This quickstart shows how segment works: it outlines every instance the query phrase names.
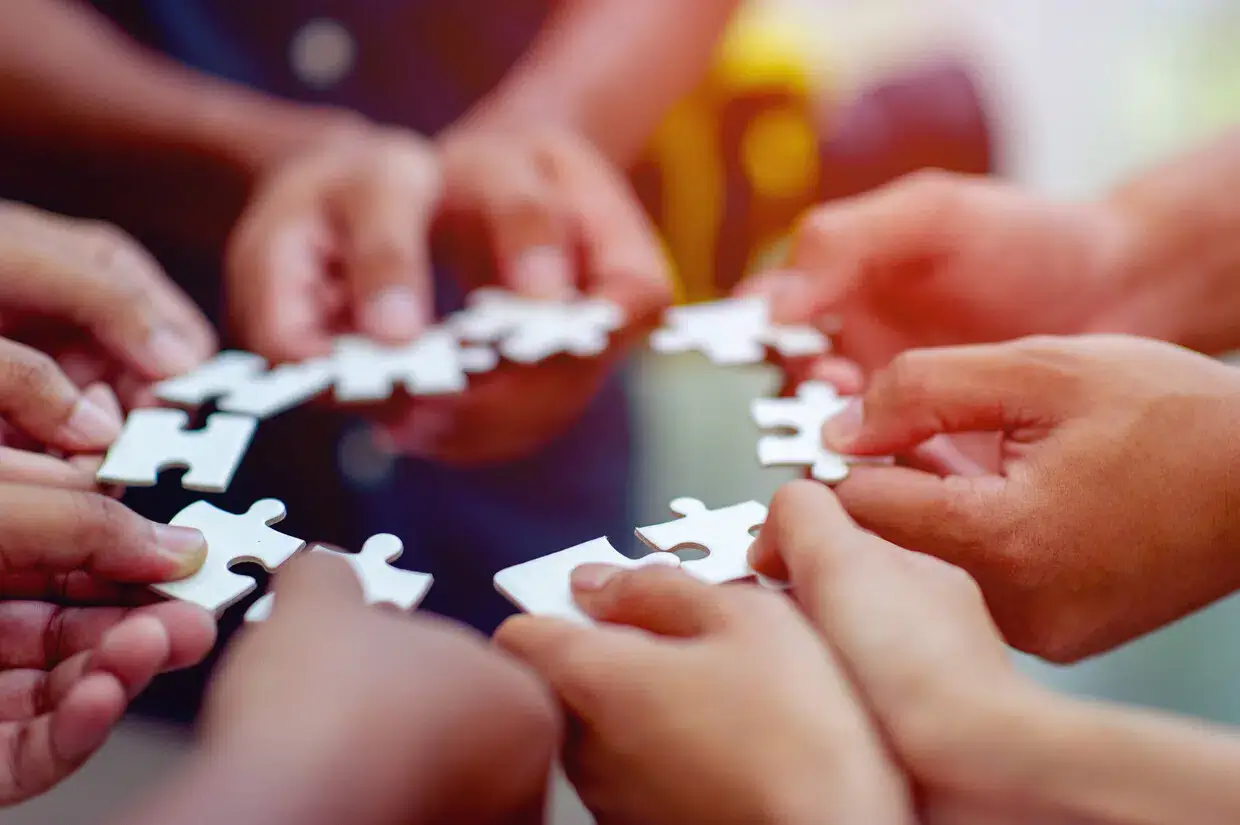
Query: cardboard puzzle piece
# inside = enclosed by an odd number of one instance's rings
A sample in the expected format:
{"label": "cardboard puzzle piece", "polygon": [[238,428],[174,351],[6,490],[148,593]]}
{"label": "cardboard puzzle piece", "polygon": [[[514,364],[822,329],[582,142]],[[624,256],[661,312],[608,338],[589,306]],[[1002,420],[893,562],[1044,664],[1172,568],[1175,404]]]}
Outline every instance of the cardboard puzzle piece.
{"label": "cardboard puzzle piece", "polygon": [[[360,553],[340,552],[321,545],[312,546],[310,552],[331,554],[347,561],[361,584],[364,599],[367,605],[391,605],[405,611],[412,611],[421,603],[433,583],[433,577],[427,574],[403,570],[390,565],[403,553],[403,544],[398,537],[388,534],[379,534],[371,537],[365,542]],[[248,622],[259,622],[268,618],[273,607],[274,593],[268,593],[254,603],[247,611],[244,618]]]}
{"label": "cardboard puzzle piece", "polygon": [[565,353],[580,357],[598,356],[607,349],[610,333],[623,325],[624,317],[620,307],[607,301],[589,299],[565,302],[534,300],[493,288],[481,288],[468,295],[467,307],[448,319],[452,327],[464,339],[495,344],[501,355],[516,363],[535,363],[557,354]]}
{"label": "cardboard puzzle piece", "polygon": [[216,398],[220,410],[264,419],[279,414],[324,392],[331,384],[333,377],[332,365],[325,359],[314,359],[298,364],[282,365],[268,371],[265,359],[250,353],[227,350],[188,374],[155,385],[155,395],[162,400],[187,407],[198,406]]}
{"label": "cardboard puzzle piece", "polygon": [[252,591],[257,586],[254,579],[232,572],[230,568],[235,563],[248,561],[258,563],[270,572],[284,563],[305,546],[305,542],[272,529],[271,525],[285,518],[286,509],[283,503],[274,499],[263,499],[253,504],[245,514],[236,514],[221,510],[204,501],[195,502],[184,509],[171,520],[170,524],[196,528],[204,534],[208,548],[206,560],[198,572],[184,579],[152,586],[153,590],[168,597],[194,603],[215,614],[217,618],[230,606]]}
{"label": "cardboard puzzle piece", "polygon": [[813,478],[826,483],[838,483],[848,476],[848,465],[844,457],[828,449],[823,445],[821,433],[824,423],[844,409],[850,399],[839,396],[833,387],[823,382],[809,381],[798,386],[796,397],[755,399],[751,405],[751,414],[755,424],[764,429],[790,429],[792,433],[785,435],[765,435],[758,442],[758,460],[764,466],[807,466]]}
{"label": "cardboard puzzle piece", "polygon": [[604,563],[631,569],[653,565],[680,566],[680,559],[671,553],[652,553],[638,559],[631,559],[616,551],[607,538],[603,537],[502,570],[494,576],[494,584],[497,590],[515,605],[530,614],[558,618],[588,624],[592,621],[574,602],[570,585],[570,574],[576,567],[590,563]]}
{"label": "cardboard puzzle piece", "polygon": [[760,502],[750,501],[714,510],[708,508],[698,499],[683,497],[671,501],[670,510],[684,517],[673,521],[639,528],[635,531],[639,539],[653,549],[670,553],[686,548],[694,547],[704,549],[708,555],[700,559],[682,561],[680,565],[683,570],[709,583],[718,584],[749,578],[755,575],[748,562],[748,552],[754,538],[753,531],[765,522],[768,509]]}
{"label": "cardboard puzzle piece", "polygon": [[222,492],[227,489],[255,432],[257,420],[251,417],[220,413],[210,415],[205,426],[197,431],[186,430],[189,420],[188,414],[182,410],[159,409],[138,409],[129,414],[121,434],[109,450],[96,478],[102,483],[129,486],[153,486],[161,470],[179,467],[188,469],[180,481],[185,489],[206,492]]}
{"label": "cardboard puzzle piece", "polygon": [[153,389],[155,396],[163,401],[189,407],[199,406],[215,398],[227,395],[239,385],[265,372],[267,364],[261,356],[241,351],[224,351],[187,374],[157,383]]}
{"label": "cardboard puzzle piece", "polygon": [[670,308],[665,314],[664,325],[653,333],[649,342],[655,351],[665,353],[700,351],[716,365],[741,365],[761,362],[765,356],[765,347],[770,346],[786,357],[806,356],[827,352],[830,346],[826,336],[811,326],[774,325],[769,322],[769,305],[763,298],[753,297],[726,299]]}
{"label": "cardboard puzzle piece", "polygon": [[410,345],[402,347],[388,347],[363,338],[348,336],[338,339],[333,357],[336,400],[346,403],[383,401],[390,397],[397,385],[403,385],[411,395],[440,395],[461,392],[467,387],[466,372],[484,372],[495,367],[498,360],[493,350],[479,347],[464,347],[448,329],[440,327],[428,330]]}

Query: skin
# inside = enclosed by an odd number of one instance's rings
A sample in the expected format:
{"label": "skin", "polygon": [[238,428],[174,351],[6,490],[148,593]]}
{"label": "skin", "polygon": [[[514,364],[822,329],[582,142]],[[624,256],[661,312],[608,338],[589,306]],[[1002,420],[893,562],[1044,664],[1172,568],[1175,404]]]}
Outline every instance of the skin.
{"label": "skin", "polygon": [[210,689],[200,752],[172,781],[117,823],[246,821],[266,825],[353,822],[377,825],[410,823],[541,823],[550,763],[559,734],[559,719],[549,693],[530,672],[467,629],[443,621],[401,615],[365,605],[356,579],[343,561],[311,554],[280,569],[272,618],[247,633],[233,648]]}
{"label": "skin", "polygon": [[[572,723],[562,756],[568,775],[599,823],[779,823],[868,822],[894,825],[914,822],[909,789],[870,724],[837,660],[783,596],[745,587],[712,588],[677,571],[652,568],[628,575],[607,566],[589,565],[574,570],[572,585],[580,606],[606,626],[586,627],[547,618],[515,617],[497,631],[496,642],[533,667],[558,695]],[[685,766],[692,766],[692,781],[685,782]]]}

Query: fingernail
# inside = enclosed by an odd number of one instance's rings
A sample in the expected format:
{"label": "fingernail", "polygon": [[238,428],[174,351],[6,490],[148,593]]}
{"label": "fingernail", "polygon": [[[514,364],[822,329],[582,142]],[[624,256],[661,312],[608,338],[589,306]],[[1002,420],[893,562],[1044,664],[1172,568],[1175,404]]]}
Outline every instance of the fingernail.
{"label": "fingernail", "polygon": [[116,394],[110,386],[102,382],[97,382],[87,387],[83,392],[83,396],[89,399],[107,414],[115,423],[118,428],[122,425],[124,418],[124,413]]}
{"label": "fingernail", "polygon": [[613,565],[601,564],[584,564],[574,569],[570,576],[571,587],[576,591],[593,592],[602,590],[622,569]]}
{"label": "fingernail", "polygon": [[365,308],[362,319],[362,325],[365,331],[382,339],[392,341],[408,340],[419,332],[424,322],[423,307],[417,295],[412,289],[405,287],[391,287],[381,292],[373,298]]}
{"label": "fingernail", "polygon": [[203,357],[190,342],[174,329],[162,325],[152,331],[146,343],[147,359],[152,370],[163,376],[169,377],[178,376],[190,371],[202,361]]}
{"label": "fingernail", "polygon": [[166,555],[177,562],[179,576],[186,576],[198,570],[207,556],[207,545],[205,537],[198,529],[162,524],[155,524],[155,529],[157,545]]}
{"label": "fingernail", "polygon": [[121,422],[104,408],[87,396],[82,395],[61,430],[64,435],[79,443],[104,446],[112,443],[120,433]]}
{"label": "fingernail", "polygon": [[832,418],[826,421],[823,428],[823,437],[827,446],[839,450],[844,450],[852,443],[861,432],[864,417],[863,404],[861,398],[852,398],[842,411]]}
{"label": "fingernail", "polygon": [[528,249],[522,252],[517,259],[514,269],[514,279],[517,290],[530,297],[542,299],[564,299],[570,297],[574,291],[572,287],[573,282],[572,269],[567,256],[560,248],[553,246],[542,246]]}

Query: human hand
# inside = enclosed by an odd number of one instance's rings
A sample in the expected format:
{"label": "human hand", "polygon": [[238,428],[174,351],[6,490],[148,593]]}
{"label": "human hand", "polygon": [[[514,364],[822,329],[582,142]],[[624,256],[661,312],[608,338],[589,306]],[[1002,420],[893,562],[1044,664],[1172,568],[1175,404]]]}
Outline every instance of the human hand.
{"label": "human hand", "polygon": [[861,524],[897,544],[944,559],[969,571],[981,585],[996,621],[1014,646],[1061,663],[1099,652],[1161,626],[1240,587],[1240,561],[1231,550],[1240,530],[1231,497],[1240,444],[1234,423],[1240,403],[1240,374],[1230,367],[1174,346],[1119,335],[1074,339],[1033,338],[1007,344],[915,351],[902,355],[875,376],[863,398],[825,426],[826,443],[846,454],[916,456],[919,446],[942,433],[1001,431],[1002,468],[998,470],[857,466],[836,490],[847,511]]}
{"label": "human hand", "polygon": [[217,347],[214,332],[196,307],[168,278],[155,261],[129,236],[109,225],[63,217],[15,203],[0,201],[0,333],[56,357],[80,386],[102,381],[130,396],[148,382],[184,373],[209,356]]}
{"label": "human hand", "polygon": [[[741,285],[742,293],[767,295],[775,318],[784,322],[806,322],[827,313],[839,319],[833,356],[855,362],[867,373],[885,365],[897,354],[911,348],[1004,341],[1033,334],[1072,334],[1088,332],[1142,332],[1145,325],[1138,221],[1116,202],[1064,203],[1046,200],[996,181],[934,171],[912,175],[869,194],[820,206],[807,214],[794,235],[791,254],[781,270],[762,274]],[[816,366],[829,377],[837,368],[826,358]]]}
{"label": "human hand", "polygon": [[303,821],[384,823],[541,822],[548,772],[559,730],[552,700],[534,676],[465,629],[420,616],[412,618],[364,605],[356,578],[341,560],[311,554],[292,562],[276,576],[273,616],[237,642],[209,692],[204,742],[209,758],[244,766],[265,795],[282,795],[295,808],[312,812]]}
{"label": "human hand", "polygon": [[0,622],[0,754],[0,805],[13,804],[45,792],[79,767],[104,741],[131,701],[160,672],[194,665],[206,655],[215,640],[215,622],[209,614],[190,604],[175,602],[152,603],[155,597],[142,585],[179,579],[195,571],[205,558],[206,546],[199,531],[150,523],[111,499],[96,494],[3,483],[0,492]]}
{"label": "human hand", "polygon": [[573,719],[563,757],[569,777],[601,825],[677,823],[913,823],[910,792],[830,650],[784,596],[744,586],[711,587],[677,571],[651,568],[634,571],[589,564],[573,572],[573,591],[583,610],[609,626],[582,627],[552,619],[522,616],[510,619],[497,632],[496,641],[536,669],[558,694]]}
{"label": "human hand", "polygon": [[394,345],[409,342],[433,318],[433,288],[428,251],[428,235],[440,191],[440,175],[432,147],[417,135],[402,130],[366,127],[351,129],[274,167],[263,179],[229,239],[226,261],[229,310],[242,344],[274,362],[297,361],[330,353],[332,339],[341,332],[356,331]]}

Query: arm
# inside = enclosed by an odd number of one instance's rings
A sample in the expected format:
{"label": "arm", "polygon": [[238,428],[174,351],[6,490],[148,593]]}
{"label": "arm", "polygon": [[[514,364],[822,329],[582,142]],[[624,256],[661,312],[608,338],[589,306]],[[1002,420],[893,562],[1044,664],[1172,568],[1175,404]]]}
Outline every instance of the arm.
{"label": "arm", "polygon": [[[66,190],[52,193],[57,206],[70,211],[88,210],[140,229],[201,234],[205,223],[211,241],[218,241],[238,214],[249,186],[260,171],[335,130],[350,130],[355,119],[351,114],[286,103],[189,70],[141,48],[92,9],[62,0],[8,0],[0,5],[0,146],[7,156],[0,182],[21,194],[33,190],[46,192],[50,168]],[[193,216],[188,213],[185,191],[195,192]]]}
{"label": "arm", "polygon": [[582,135],[611,160],[624,167],[634,159],[666,110],[697,83],[739,0],[565,0],[530,50],[497,89],[480,103],[465,120],[548,122]]}

